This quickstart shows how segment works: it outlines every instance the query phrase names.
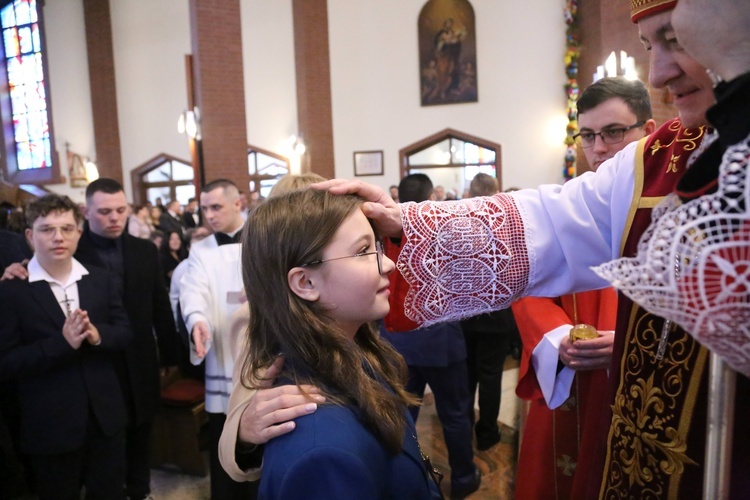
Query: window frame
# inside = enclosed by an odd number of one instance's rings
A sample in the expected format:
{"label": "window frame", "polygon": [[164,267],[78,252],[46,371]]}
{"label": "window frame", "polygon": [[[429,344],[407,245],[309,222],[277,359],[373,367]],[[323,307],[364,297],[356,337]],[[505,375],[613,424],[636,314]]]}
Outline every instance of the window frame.
{"label": "window frame", "polygon": [[[276,180],[276,181],[285,175],[289,175],[291,172],[291,161],[286,157],[253,145],[248,145],[247,152],[248,161],[247,166],[249,192],[261,192],[261,182],[268,180]],[[257,173],[257,153],[259,153],[278,160],[286,165],[287,173],[282,175],[266,175]],[[255,154],[256,162],[256,173],[250,173],[250,156]]]}
{"label": "window frame", "polygon": [[[399,150],[399,158],[401,178],[411,173],[412,170],[424,171],[433,168],[464,168],[468,166],[480,165],[494,165],[495,169],[495,177],[502,192],[502,162],[501,151],[502,149],[500,144],[473,136],[454,129],[447,128],[439,132],[407,146]],[[484,163],[480,164],[470,163],[462,163],[411,165],[408,159],[415,154],[429,148],[446,140],[452,141],[454,139],[481,147],[495,152],[495,161],[492,163]]]}
{"label": "window frame", "polygon": [[[131,171],[131,182],[134,204],[143,204],[148,201],[147,194],[147,188],[164,187],[170,187],[171,199],[175,199],[177,186],[194,185],[195,176],[189,180],[174,181],[174,180],[155,182],[149,182],[145,181],[145,176],[152,171],[159,168],[166,163],[178,162],[187,166],[194,170],[194,168],[191,162],[165,153],[161,153]],[[199,193],[196,193],[196,199]]]}

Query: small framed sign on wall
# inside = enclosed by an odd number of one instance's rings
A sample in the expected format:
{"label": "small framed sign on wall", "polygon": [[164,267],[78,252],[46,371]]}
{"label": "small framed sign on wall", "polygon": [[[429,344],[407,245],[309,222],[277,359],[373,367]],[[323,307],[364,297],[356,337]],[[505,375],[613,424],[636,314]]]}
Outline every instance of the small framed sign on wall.
{"label": "small framed sign on wall", "polygon": [[383,175],[384,171],[383,160],[383,150],[377,151],[368,151],[354,152],[354,176],[364,176]]}

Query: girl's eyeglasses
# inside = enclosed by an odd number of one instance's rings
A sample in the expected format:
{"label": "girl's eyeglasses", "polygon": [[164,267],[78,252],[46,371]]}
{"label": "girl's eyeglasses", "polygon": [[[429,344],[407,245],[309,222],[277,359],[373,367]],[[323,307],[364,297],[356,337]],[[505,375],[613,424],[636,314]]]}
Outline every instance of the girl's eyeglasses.
{"label": "girl's eyeglasses", "polygon": [[376,250],[371,252],[363,252],[353,255],[333,258],[316,260],[304,264],[300,267],[308,267],[332,261],[372,255],[376,255],[378,270],[379,274],[383,274],[382,267],[382,260],[384,252],[384,249],[382,240],[377,240],[375,244]]}

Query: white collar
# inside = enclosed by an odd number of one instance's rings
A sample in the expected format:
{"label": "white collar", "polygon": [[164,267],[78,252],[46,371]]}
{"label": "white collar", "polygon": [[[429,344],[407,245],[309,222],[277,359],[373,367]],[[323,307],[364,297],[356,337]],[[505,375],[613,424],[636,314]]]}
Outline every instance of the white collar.
{"label": "white collar", "polygon": [[29,262],[27,268],[29,275],[28,282],[45,281],[51,283],[55,283],[61,286],[66,287],[72,283],[79,281],[83,276],[89,274],[88,270],[79,262],[74,258],[72,258],[72,269],[66,283],[61,283],[50,275],[41,265],[38,261],[35,254]]}
{"label": "white collar", "polygon": [[241,231],[243,226],[240,226],[237,230],[230,232],[226,233],[228,236],[233,237],[238,233]]}

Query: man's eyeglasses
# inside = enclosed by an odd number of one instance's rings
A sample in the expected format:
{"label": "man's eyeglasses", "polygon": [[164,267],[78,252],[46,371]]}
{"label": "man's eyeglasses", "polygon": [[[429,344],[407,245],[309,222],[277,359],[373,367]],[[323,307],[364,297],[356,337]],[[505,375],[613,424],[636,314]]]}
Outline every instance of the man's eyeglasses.
{"label": "man's eyeglasses", "polygon": [[44,226],[34,229],[36,231],[40,233],[43,237],[48,238],[53,238],[59,229],[63,237],[68,238],[72,237],[77,231],[78,227],[74,225],[64,225],[59,227],[55,226]]}
{"label": "man's eyeglasses", "polygon": [[574,135],[573,139],[578,141],[582,148],[589,148],[595,146],[596,137],[599,136],[605,144],[617,144],[623,141],[626,131],[643,126],[645,122],[639,122],[635,124],[627,127],[614,127],[605,129],[597,133],[591,132],[582,132]]}
{"label": "man's eyeglasses", "polygon": [[351,258],[367,256],[372,255],[376,255],[378,270],[379,274],[383,274],[382,267],[382,262],[384,251],[383,243],[381,240],[377,240],[375,244],[376,250],[371,252],[361,252],[354,255],[333,258],[327,259],[322,259],[309,262],[302,265],[301,267],[307,267],[316,265],[332,261]]}

